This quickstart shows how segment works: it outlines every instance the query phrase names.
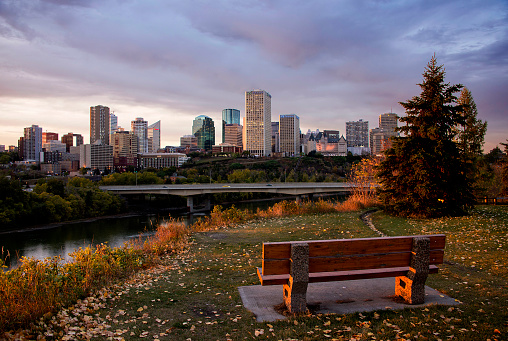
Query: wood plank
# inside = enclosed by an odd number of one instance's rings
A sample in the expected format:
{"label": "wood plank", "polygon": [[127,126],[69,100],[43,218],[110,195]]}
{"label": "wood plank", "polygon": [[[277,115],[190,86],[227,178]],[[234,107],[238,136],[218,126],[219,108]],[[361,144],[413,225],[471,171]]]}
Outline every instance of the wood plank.
{"label": "wood plank", "polygon": [[[311,257],[320,256],[334,256],[391,252],[401,252],[411,250],[412,244],[412,239],[418,236],[400,236],[398,237],[366,238],[352,239],[323,240],[305,241],[277,242],[263,243],[263,250],[262,254],[265,259],[290,259],[291,244],[296,243],[309,243],[309,254]],[[417,237],[429,237],[430,241],[430,249],[444,249],[445,245],[445,234],[419,236]]]}
{"label": "wood plank", "polygon": [[[351,256],[329,257],[309,257],[309,273],[358,270],[388,268],[409,266],[411,257],[411,252],[400,252],[394,253],[372,254]],[[262,263],[262,275],[269,275],[289,274],[290,268],[290,259],[264,259]],[[430,254],[429,264],[433,265],[438,264],[442,264],[444,255],[444,250],[432,250]]]}
{"label": "wood plank", "polygon": [[[409,270],[409,267],[396,267],[398,268],[393,268],[369,270],[343,271],[319,273],[314,273],[309,275],[309,282],[312,283],[322,282],[339,281],[363,279],[379,278],[390,277],[405,276]],[[280,285],[287,284],[290,275],[262,275],[262,271],[261,268],[257,268],[257,272],[260,279],[261,285],[265,286],[270,285]],[[438,273],[438,267],[432,264],[429,268],[429,274]]]}

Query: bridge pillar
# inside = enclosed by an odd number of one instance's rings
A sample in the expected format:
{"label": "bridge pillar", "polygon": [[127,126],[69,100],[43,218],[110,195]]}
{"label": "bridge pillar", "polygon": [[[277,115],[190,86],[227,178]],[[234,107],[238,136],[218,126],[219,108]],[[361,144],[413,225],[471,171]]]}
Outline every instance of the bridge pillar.
{"label": "bridge pillar", "polygon": [[194,211],[193,196],[187,196],[187,205],[188,211],[189,213],[193,213]]}
{"label": "bridge pillar", "polygon": [[301,203],[302,199],[303,196],[301,195],[297,195],[296,198],[296,203],[299,204]]}
{"label": "bridge pillar", "polygon": [[313,195],[315,194],[311,193],[309,194],[308,195],[308,200],[311,201],[313,200]]}
{"label": "bridge pillar", "polygon": [[210,195],[206,195],[204,199],[205,203],[205,208],[203,208],[207,211],[210,211],[211,209],[211,199]]}

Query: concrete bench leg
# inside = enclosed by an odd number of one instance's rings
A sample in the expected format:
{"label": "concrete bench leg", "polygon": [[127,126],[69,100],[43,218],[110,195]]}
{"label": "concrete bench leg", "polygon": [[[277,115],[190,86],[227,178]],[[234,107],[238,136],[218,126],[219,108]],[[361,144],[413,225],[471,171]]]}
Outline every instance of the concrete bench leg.
{"label": "concrete bench leg", "polygon": [[425,284],[429,271],[430,247],[430,242],[429,238],[414,238],[413,241],[411,262],[410,265],[410,269],[407,275],[405,276],[396,277],[395,290],[395,295],[402,297],[408,304],[420,304],[424,303],[425,297]]}
{"label": "concrete bench leg", "polygon": [[284,302],[290,313],[301,313],[307,311],[306,296],[309,278],[309,246],[305,243],[291,244],[291,265],[289,281],[283,287]]}

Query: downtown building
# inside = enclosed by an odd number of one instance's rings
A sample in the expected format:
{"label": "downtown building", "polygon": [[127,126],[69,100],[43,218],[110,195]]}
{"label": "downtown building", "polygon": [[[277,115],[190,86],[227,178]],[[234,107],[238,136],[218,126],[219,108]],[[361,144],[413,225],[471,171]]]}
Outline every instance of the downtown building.
{"label": "downtown building", "polygon": [[300,150],[300,121],[298,116],[293,114],[286,115],[280,115],[279,126],[280,147],[280,151],[283,156],[294,156],[299,154]]}
{"label": "downtown building", "polygon": [[161,148],[161,124],[160,120],[148,126],[147,130],[148,148],[148,152],[155,153]]}
{"label": "downtown building", "polygon": [[131,132],[123,131],[116,131],[112,136],[111,140],[111,144],[113,148],[113,164],[115,168],[120,168],[125,170],[129,167],[137,167],[138,143],[138,137]]}
{"label": "downtown building", "polygon": [[192,129],[192,133],[197,139],[197,144],[198,148],[204,149],[206,151],[211,151],[215,143],[215,129],[213,120],[209,117],[205,115],[200,115],[195,118],[193,122]]}
{"label": "downtown building", "polygon": [[143,119],[144,118],[139,117],[132,121],[131,122],[131,133],[138,137],[138,153],[143,154],[143,153],[147,153],[149,152],[148,145],[148,122]]}
{"label": "downtown building", "polygon": [[99,105],[94,107],[90,107],[90,144],[94,144],[100,141],[99,143],[105,145],[109,145],[110,131],[110,111],[109,107]]}
{"label": "downtown building", "polygon": [[84,144],[84,140],[82,135],[80,134],[75,134],[71,132],[67,134],[62,136],[61,141],[63,143],[66,145],[66,152],[71,152],[71,147],[79,147],[79,146]]}
{"label": "downtown building", "polygon": [[272,139],[271,128],[271,95],[267,92],[263,90],[254,90],[245,93],[245,101],[244,136],[244,150],[255,156],[269,156],[272,152],[271,143]]}
{"label": "downtown building", "polygon": [[33,161],[39,163],[41,162],[42,142],[42,128],[37,125],[31,125],[33,126],[24,128],[24,134],[19,143],[22,149],[22,157],[24,161]]}
{"label": "downtown building", "polygon": [[398,116],[394,113],[386,113],[379,115],[379,127],[370,130],[370,147],[372,155],[379,155],[390,146],[390,139],[399,135],[396,130],[398,126]]}
{"label": "downtown building", "polygon": [[240,111],[237,109],[223,109],[222,112],[222,143],[227,143],[226,140],[226,135],[225,126],[229,124],[235,124],[239,125],[241,124],[240,119]]}
{"label": "downtown building", "polygon": [[369,141],[369,134],[368,121],[364,121],[361,119],[358,121],[352,121],[346,122],[346,140],[348,149],[353,155],[357,155],[370,154]]}

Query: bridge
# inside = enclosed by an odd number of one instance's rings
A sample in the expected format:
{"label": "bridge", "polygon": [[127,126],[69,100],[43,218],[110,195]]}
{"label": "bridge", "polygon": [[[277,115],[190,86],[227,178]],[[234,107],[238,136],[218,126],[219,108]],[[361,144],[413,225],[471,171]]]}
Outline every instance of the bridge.
{"label": "bridge", "polygon": [[190,213],[194,212],[193,196],[204,195],[206,199],[205,209],[210,209],[210,202],[209,195],[218,193],[237,192],[259,192],[290,195],[296,196],[297,201],[301,200],[302,196],[306,195],[311,197],[315,194],[325,194],[350,192],[356,186],[350,183],[340,182],[322,182],[318,183],[300,182],[294,182],[290,183],[223,183],[201,184],[175,184],[153,185],[119,186],[99,186],[101,190],[123,195],[141,195],[145,194],[164,195],[175,195],[187,197],[187,205]]}

